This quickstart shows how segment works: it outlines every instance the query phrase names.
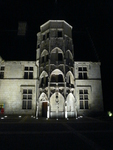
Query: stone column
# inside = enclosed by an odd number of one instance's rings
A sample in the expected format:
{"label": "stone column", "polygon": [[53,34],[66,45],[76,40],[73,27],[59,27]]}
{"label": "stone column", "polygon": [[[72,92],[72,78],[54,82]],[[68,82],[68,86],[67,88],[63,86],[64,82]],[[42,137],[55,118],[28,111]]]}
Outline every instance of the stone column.
{"label": "stone column", "polygon": [[48,102],[47,111],[47,117],[48,119],[50,115],[49,114],[49,104]]}
{"label": "stone column", "polygon": [[65,103],[65,119],[67,119],[67,105]]}
{"label": "stone column", "polygon": [[36,119],[38,119],[38,105],[37,103],[36,110]]}
{"label": "stone column", "polygon": [[65,102],[66,100],[66,82],[64,82],[64,92]]}
{"label": "stone column", "polygon": [[50,118],[50,78],[48,76],[48,100],[47,113],[47,118]]}

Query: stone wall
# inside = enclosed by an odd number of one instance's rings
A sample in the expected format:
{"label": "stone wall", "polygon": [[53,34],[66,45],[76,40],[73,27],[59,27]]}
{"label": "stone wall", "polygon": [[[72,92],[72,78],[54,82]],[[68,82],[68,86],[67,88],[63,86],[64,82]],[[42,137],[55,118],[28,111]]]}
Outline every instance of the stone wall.
{"label": "stone wall", "polygon": [[[88,115],[98,113],[103,111],[103,102],[102,85],[101,80],[100,67],[100,63],[86,62],[75,62],[75,88],[76,88],[75,92],[77,103],[78,111],[78,115]],[[88,109],[80,109],[80,95],[79,91],[81,90],[88,90]],[[78,74],[79,73],[78,68],[80,66],[87,66],[88,70],[87,68],[87,72],[88,78],[86,79],[79,79]]]}
{"label": "stone wall", "polygon": [[[0,79],[0,104],[5,104],[5,109],[4,113],[7,114],[35,114],[36,102],[36,95],[37,71],[37,67],[35,66],[35,62],[25,61],[7,61],[3,63],[0,65],[5,67],[4,74],[4,79]],[[23,90],[23,89],[31,89],[32,91],[32,109],[22,109]],[[24,79],[24,66],[29,66],[33,67],[33,79]]]}

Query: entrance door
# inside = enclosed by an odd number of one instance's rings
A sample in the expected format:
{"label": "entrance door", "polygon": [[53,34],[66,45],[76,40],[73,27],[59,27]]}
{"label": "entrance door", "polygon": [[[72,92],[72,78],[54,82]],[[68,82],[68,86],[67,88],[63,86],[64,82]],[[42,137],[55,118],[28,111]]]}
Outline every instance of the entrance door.
{"label": "entrance door", "polygon": [[43,102],[42,105],[42,117],[46,117],[47,119],[47,102]]}

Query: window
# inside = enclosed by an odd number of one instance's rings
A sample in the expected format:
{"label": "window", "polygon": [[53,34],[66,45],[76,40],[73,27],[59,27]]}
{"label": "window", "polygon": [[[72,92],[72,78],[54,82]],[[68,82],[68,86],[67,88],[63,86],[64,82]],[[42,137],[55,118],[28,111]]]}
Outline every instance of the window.
{"label": "window", "polygon": [[80,67],[79,66],[78,71],[82,71],[82,67]]}
{"label": "window", "polygon": [[63,82],[63,77],[60,73],[58,76],[58,82]]}
{"label": "window", "polygon": [[0,68],[0,79],[3,79],[4,78],[4,74],[5,68],[6,67],[2,66]]}
{"label": "window", "polygon": [[4,71],[5,69],[5,67],[3,66],[1,66],[1,70]]}
{"label": "window", "polygon": [[42,78],[41,79],[41,86],[48,86],[48,77],[44,77]]}
{"label": "window", "polygon": [[45,85],[44,84],[44,76],[41,81],[41,86]]}
{"label": "window", "polygon": [[78,67],[78,78],[81,79],[87,79],[88,78],[87,73],[87,67]]}
{"label": "window", "polygon": [[49,58],[48,55],[44,55],[46,56],[42,56],[41,59],[41,63],[49,62],[48,61]]}
{"label": "window", "polygon": [[43,35],[43,40],[45,40],[45,35]]}
{"label": "window", "polygon": [[62,61],[63,60],[62,55],[62,53],[58,53],[58,61]]}
{"label": "window", "polygon": [[47,38],[49,38],[49,31],[47,34]]}
{"label": "window", "polygon": [[58,37],[62,37],[62,31],[58,31]]}
{"label": "window", "polygon": [[33,71],[33,67],[29,67],[29,70],[32,71]]}
{"label": "window", "polygon": [[83,71],[87,71],[87,68],[85,67],[83,67]]}
{"label": "window", "polygon": [[89,102],[88,97],[88,90],[86,89],[84,90],[79,90],[79,108],[82,109],[89,109],[88,104],[88,100]]}
{"label": "window", "polygon": [[42,63],[44,63],[44,55],[42,58]]}
{"label": "window", "polygon": [[23,89],[23,93],[22,104],[22,109],[32,109],[32,90],[30,89]]}
{"label": "window", "polygon": [[62,74],[57,75],[53,74],[51,77],[51,82],[63,82],[63,78]]}
{"label": "window", "polygon": [[46,77],[46,86],[48,86],[48,77]]}
{"label": "window", "polygon": [[33,67],[25,67],[24,70],[24,79],[33,79]]}

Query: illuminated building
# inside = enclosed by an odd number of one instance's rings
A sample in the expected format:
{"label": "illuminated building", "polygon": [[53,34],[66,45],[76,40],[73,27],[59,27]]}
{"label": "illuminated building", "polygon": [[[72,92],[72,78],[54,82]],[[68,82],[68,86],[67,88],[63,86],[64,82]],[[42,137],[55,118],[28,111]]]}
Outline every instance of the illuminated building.
{"label": "illuminated building", "polygon": [[59,118],[77,117],[77,115],[89,115],[103,112],[103,106],[102,87],[101,83],[100,62],[74,61],[74,52],[72,36],[72,27],[66,22],[62,20],[51,20],[40,26],[40,31],[37,36],[36,61],[5,61],[0,58],[0,102],[2,105],[5,104],[4,113],[7,114],[25,114],[36,115],[36,117]]}

